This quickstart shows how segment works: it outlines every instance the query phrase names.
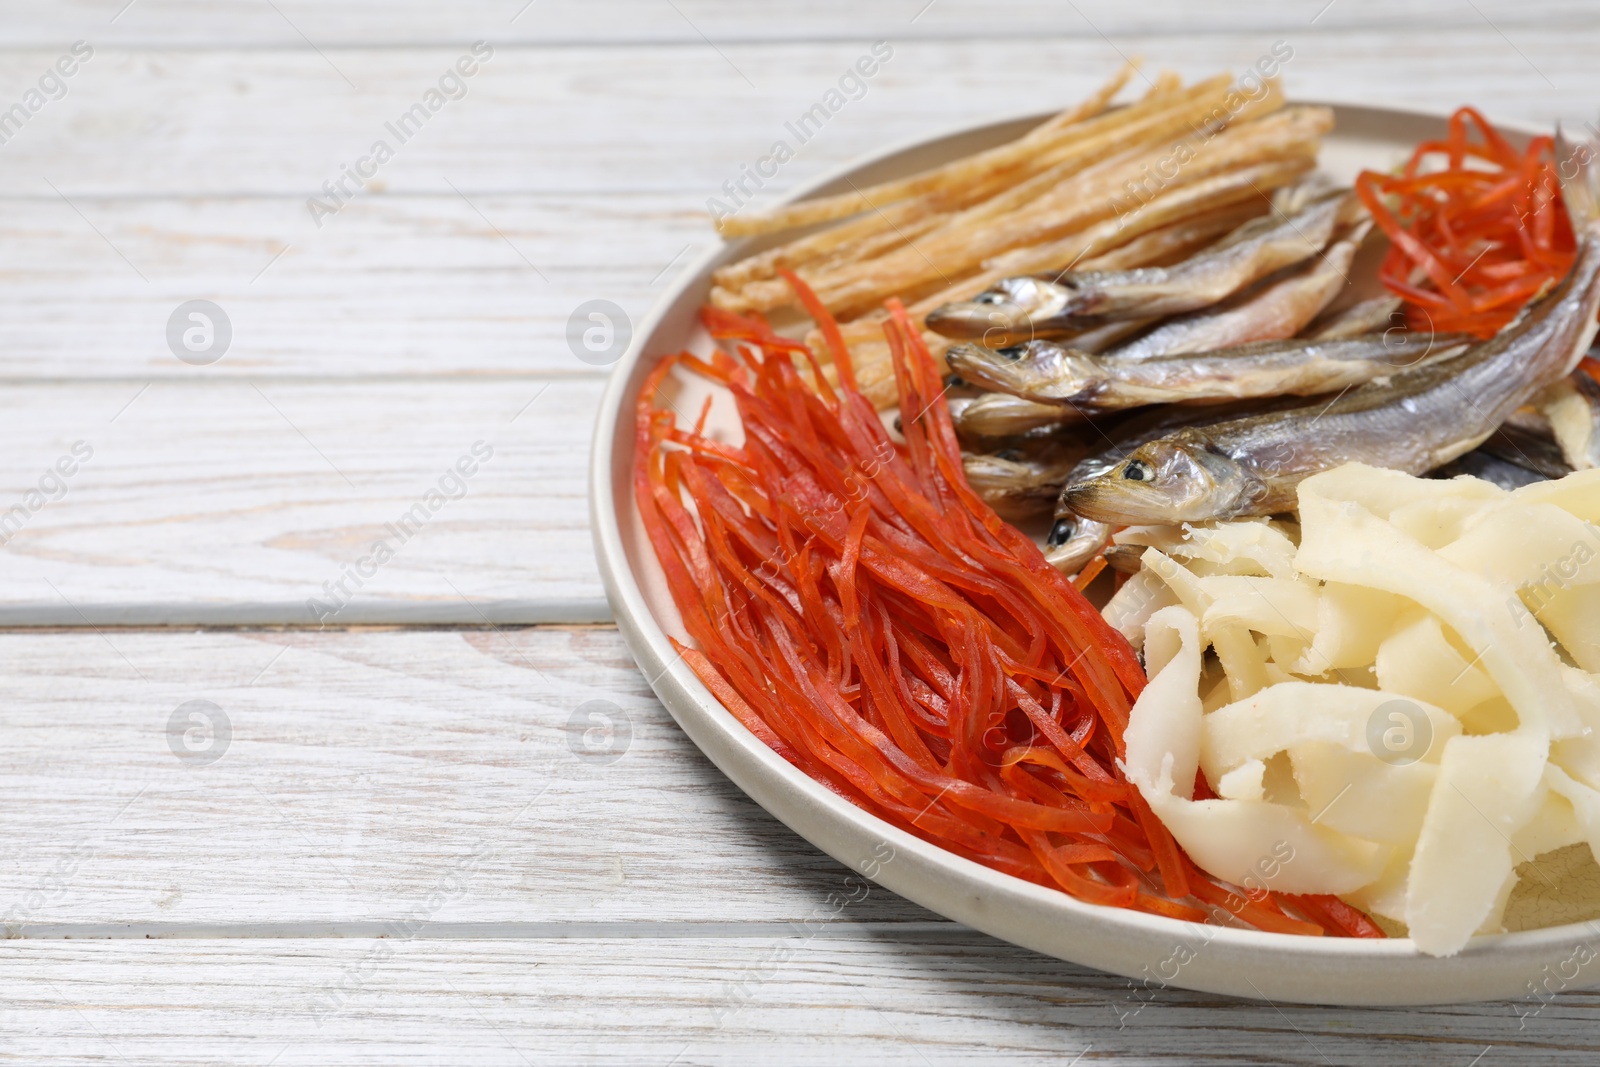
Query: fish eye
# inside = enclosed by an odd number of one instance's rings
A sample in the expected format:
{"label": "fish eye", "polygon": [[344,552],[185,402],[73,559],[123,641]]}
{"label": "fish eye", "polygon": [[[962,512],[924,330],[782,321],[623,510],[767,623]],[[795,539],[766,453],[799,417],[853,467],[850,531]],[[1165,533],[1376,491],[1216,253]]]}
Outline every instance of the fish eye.
{"label": "fish eye", "polygon": [[1009,361],[1015,362],[1021,359],[1026,351],[1025,347],[1020,345],[1015,345],[996,349],[996,354],[1004,358]]}
{"label": "fish eye", "polygon": [[1076,523],[1070,518],[1062,518],[1057,521],[1052,528],[1047,538],[1047,547],[1054,548],[1066,543],[1076,531]]}
{"label": "fish eye", "polygon": [[999,294],[991,292],[983,292],[974,297],[974,303],[990,305],[1002,303],[1004,298]]}
{"label": "fish eye", "polygon": [[1137,481],[1152,481],[1154,472],[1148,463],[1138,460],[1131,460],[1126,465],[1123,472],[1123,479]]}
{"label": "fish eye", "polygon": [[959,375],[952,373],[945,377],[944,382],[945,389],[961,388],[966,387],[968,383],[963,380]]}

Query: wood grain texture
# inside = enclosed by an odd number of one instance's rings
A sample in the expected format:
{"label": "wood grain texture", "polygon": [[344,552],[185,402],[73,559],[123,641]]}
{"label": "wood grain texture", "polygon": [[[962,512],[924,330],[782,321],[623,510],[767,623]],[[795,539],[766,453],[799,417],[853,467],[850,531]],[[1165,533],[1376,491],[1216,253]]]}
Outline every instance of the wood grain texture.
{"label": "wood grain texture", "polygon": [[[378,170],[366,199],[416,194],[680,191],[695,209],[785,133],[783,124],[814,104],[864,52],[870,38],[808,44],[755,42],[714,49],[654,45],[547,47],[504,46],[405,144],[388,134],[396,156]],[[281,241],[311,243],[319,232],[303,203],[386,134],[386,125],[419,100],[464,51],[460,45],[429,48],[226,50],[103,49],[82,65],[63,98],[46,103],[0,151],[0,195],[56,198],[45,178],[81,207],[87,197],[283,197],[288,201]],[[1434,32],[1423,49],[1413,35],[1334,32],[1286,36],[1272,31],[1210,36],[1174,34],[1137,39],[1152,69],[1171,66],[1192,77],[1247,69],[1278,38],[1295,51],[1282,70],[1291,95],[1451,109],[1468,96],[1499,116],[1548,123],[1561,114],[1592,118],[1596,77],[1581,38],[1560,29],[1522,29],[1514,39],[1487,26]],[[859,99],[847,102],[766,187],[770,192],[880,146],[886,140],[927,136],[969,123],[1076,102],[1120,65],[1129,49],[1095,36],[900,42]],[[0,100],[19,98],[57,57],[58,50],[10,50],[0,55]],[[251,248],[247,278],[265,261]],[[323,235],[344,219],[324,219]],[[106,230],[113,241],[138,235]]]}
{"label": "wood grain texture", "polygon": [[441,5],[412,0],[402,3],[360,2],[335,5],[289,0],[273,7],[240,0],[204,4],[186,0],[143,0],[123,11],[128,0],[71,0],[51,5],[20,5],[8,17],[14,42],[49,45],[89,34],[118,44],[154,44],[167,47],[303,48],[308,40],[322,47],[390,46],[498,36],[523,43],[726,42],[765,40],[808,43],[890,34],[927,39],[994,37],[1132,35],[1181,31],[1204,35],[1295,29],[1426,30],[1484,26],[1486,19],[1508,28],[1562,24],[1588,25],[1589,8],[1579,0],[1548,0],[1520,4],[1510,0],[1479,0],[1473,5],[1434,0],[1379,5],[1321,0],[1217,0],[1201,5],[1175,0],[1147,0],[1138,4],[1066,4],[1044,0],[883,0],[869,5],[840,0],[785,0],[754,6],[734,0],[678,0],[671,6],[648,0],[536,0],[473,0]]}
{"label": "wood grain texture", "polygon": [[[1581,1063],[1600,996],[1570,991],[1540,1003],[1384,1011],[1279,1008],[1143,985],[1040,957],[943,921],[853,876],[755,808],[703,759],[652,698],[614,630],[585,628],[463,632],[5,633],[0,639],[8,845],[0,874],[6,941],[0,1035],[13,1062],[289,1063],[498,1062],[712,1063],[951,1062],[975,1055],[1022,1063],[1175,1063],[1358,1064],[1403,1055],[1420,1064],[1463,1064],[1493,1045],[1485,1063]],[[229,738],[214,762],[177,757],[167,728],[174,708],[208,699],[229,719]],[[600,700],[611,732],[583,736],[602,722],[573,712]],[[182,750],[203,757],[220,738],[213,729]]]}
{"label": "wood grain texture", "polygon": [[[96,380],[69,384],[15,382],[0,391],[0,532],[12,534],[0,550],[0,624],[61,625],[239,623],[491,622],[594,621],[608,617],[588,535],[585,461],[600,381],[527,377],[510,379],[222,380]],[[48,474],[79,440],[94,453],[67,479]],[[477,471],[464,479],[452,472],[464,458]],[[327,617],[310,599],[337,611]],[[37,493],[42,480],[54,500]]]}
{"label": "wood grain texture", "polygon": [[[166,321],[183,300],[213,299],[233,320],[235,344],[206,376],[584,373],[565,338],[569,317],[584,300],[612,299],[637,322],[695,254],[715,243],[704,217],[706,201],[762,154],[862,51],[860,41],[809,45],[753,43],[728,55],[761,75],[754,89],[710,52],[695,58],[682,46],[502,48],[440,113],[337,215],[313,218],[306,204],[369,148],[457,55],[459,48],[356,49],[335,59],[357,79],[353,89],[313,50],[103,50],[0,151],[0,373],[1,377],[192,376],[166,346]],[[922,135],[1078,98],[1120,61],[1116,48],[1098,38],[906,42],[858,101],[853,101],[763,189],[758,203],[898,137]],[[1506,119],[1589,118],[1599,84],[1586,55],[1558,30],[1528,30],[1513,40],[1482,26],[1431,35],[1427,51],[1402,38],[1339,31],[1296,37],[1286,76],[1294,94],[1447,109],[1472,96]],[[1245,68],[1273,39],[1269,33],[1142,41],[1153,66],[1174,60],[1189,74]],[[56,56],[53,51],[0,52],[0,101],[18,98]],[[1460,70],[1472,70],[1472,91],[1461,88]]]}
{"label": "wood grain texture", "polygon": [[[686,44],[504,48],[381,174],[375,186],[317,228],[304,201],[431,83],[456,48],[354,48],[332,58],[357,79],[353,90],[313,47],[103,49],[0,153],[0,375],[12,380],[0,478],[19,495],[95,418],[108,418],[146,382],[157,382],[106,435],[101,463],[0,552],[0,621],[23,624],[305,622],[305,600],[357,558],[362,540],[426,485],[430,465],[471,427],[553,380],[563,384],[516,428],[527,433],[492,496],[471,496],[361,590],[344,621],[474,622],[476,611],[438,579],[443,570],[496,621],[585,621],[607,617],[583,525],[584,447],[603,369],[580,363],[566,341],[567,320],[582,300],[613,299],[636,321],[710,238],[700,215],[706,197],[767,145],[861,51],[859,40],[740,45],[762,74],[754,90],[711,52],[695,57]],[[1116,48],[1098,38],[911,41],[769,187],[774,193],[897,136],[923,133],[1080,95],[1118,61]],[[1296,92],[1448,108],[1462,97],[1462,69],[1498,115],[1546,120],[1554,109],[1588,107],[1596,82],[1587,54],[1560,30],[1459,28],[1415,41],[1319,25],[1296,44],[1288,75]],[[218,364],[196,369],[167,350],[166,323],[179,302],[214,299],[233,322],[235,343]],[[1190,73],[1247,65],[1271,38],[1264,34],[1149,37],[1140,44],[1155,65],[1174,58]],[[22,91],[52,51],[0,52],[0,101]],[[332,469],[357,457],[368,482]],[[424,377],[465,379],[434,391]],[[393,24],[425,25],[409,8]]]}
{"label": "wood grain texture", "polygon": [[[0,792],[6,799],[8,847],[0,861],[0,921],[10,933],[89,933],[133,922],[160,933],[214,927],[382,934],[391,923],[552,925],[785,924],[807,919],[850,874],[755,807],[703,758],[654,699],[614,629],[442,631],[0,634],[0,735],[8,739]],[[928,921],[936,917],[877,888],[838,917],[854,922]],[[212,702],[228,722],[227,735],[185,715],[168,731],[175,709],[197,699]]]}
{"label": "wood grain texture", "polygon": [[[25,379],[127,377],[212,379],[278,376],[344,379],[404,375],[474,376],[542,373],[600,378],[607,368],[580,361],[567,339],[568,320],[582,302],[610,299],[637,323],[687,265],[714,242],[702,220],[679,199],[655,194],[501,194],[382,196],[352,204],[303,244],[297,230],[306,220],[304,198],[118,198],[65,201],[47,196],[0,202],[0,376]],[[202,369],[178,359],[168,343],[167,322],[181,302],[203,298],[218,304],[231,323],[232,341],[221,359]]]}
{"label": "wood grain texture", "polygon": [[290,1065],[357,1064],[576,1064],[701,1065],[878,1063],[909,1067],[979,1063],[1168,1065],[1233,1064],[1358,1067],[1397,1062],[1430,1066],[1592,1064],[1592,1025],[1599,1002],[1593,994],[1564,994],[1524,1026],[1510,1004],[1417,1010],[1272,1008],[1168,989],[1136,996],[1125,981],[1060,963],[984,938],[953,932],[907,941],[886,937],[661,938],[475,942],[295,940],[276,941],[14,942],[5,945],[8,995],[0,1013],[7,1059],[32,1065],[88,1063]]}
{"label": "wood grain texture", "polygon": [[[358,2],[72,0],[5,7],[0,112],[18,100],[75,39],[96,55],[0,152],[0,520],[79,439],[95,452],[0,548],[0,626],[65,625],[71,632],[0,632],[0,798],[7,813],[0,893],[7,965],[0,980],[0,1061],[23,1063],[965,1063],[1560,1064],[1593,1062],[1596,995],[1434,1010],[1348,1011],[1250,1004],[1133,985],[986,939],[876,889],[841,911],[831,904],[850,874],[754,807],[682,738],[610,629],[128,631],[109,624],[309,624],[306,600],[342,575],[476,441],[493,442],[494,457],[372,576],[334,622],[472,623],[605,618],[585,519],[585,451],[604,372],[574,358],[564,332],[579,302],[605,297],[637,321],[697,250],[711,245],[704,204],[820,96],[875,37],[894,43],[893,61],[761,191],[766,200],[884,143],[1078,99],[1132,52],[1193,75],[1246,67],[1276,39],[1296,50],[1286,74],[1293,95],[1440,109],[1474,100],[1502,119],[1594,118],[1593,12],[1581,0],[1066,4],[1044,0],[778,0]],[[480,38],[496,54],[347,207],[316,225],[307,204]],[[179,362],[165,346],[165,323],[179,302],[216,300],[236,328],[230,353],[204,369]],[[217,752],[199,713],[228,719],[227,747]]]}

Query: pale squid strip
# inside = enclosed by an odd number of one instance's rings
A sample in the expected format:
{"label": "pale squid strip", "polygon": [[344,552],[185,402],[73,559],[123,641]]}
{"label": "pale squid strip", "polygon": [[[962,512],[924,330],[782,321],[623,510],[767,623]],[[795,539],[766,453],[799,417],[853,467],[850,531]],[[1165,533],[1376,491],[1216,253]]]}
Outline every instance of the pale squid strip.
{"label": "pale squid strip", "polygon": [[1378,649],[1375,660],[1378,684],[1381,689],[1418,700],[1427,699],[1460,718],[1477,705],[1497,695],[1499,690],[1489,676],[1448,642],[1437,617],[1418,609],[1405,614],[1404,619]]}
{"label": "pale squid strip", "polygon": [[1382,506],[1390,495],[1386,483],[1378,493],[1366,493],[1366,485],[1391,482],[1391,475],[1420,486],[1422,480],[1351,463],[1305,480],[1300,487],[1302,538],[1295,565],[1311,578],[1369,586],[1406,597],[1433,612],[1479,655],[1479,661],[1516,710],[1525,729],[1537,729],[1546,736],[1572,736],[1584,727],[1574,702],[1560,678],[1560,660],[1543,635],[1520,625],[1511,611],[1484,611],[1484,605],[1504,604],[1509,590],[1463,567],[1453,564],[1380,518],[1361,501],[1363,496]]}
{"label": "pale squid strip", "polygon": [[1178,602],[1176,594],[1149,569],[1143,568],[1128,579],[1105,606],[1102,613],[1108,622],[1124,636],[1135,649],[1142,648],[1144,641],[1144,628],[1149,618],[1157,611]]}
{"label": "pale squid strip", "polygon": [[1543,799],[1547,742],[1529,731],[1509,735],[1461,736],[1448,740],[1412,863],[1406,896],[1405,921],[1418,948],[1432,955],[1450,955],[1460,950],[1475,931],[1497,922],[1496,907],[1502,907],[1516,864],[1533,857],[1515,855],[1510,839],[1534,817]]}
{"label": "pale squid strip", "polygon": [[[1140,603],[1121,606],[1143,640],[1152,682],[1133,710],[1127,734],[1128,777],[1203,869],[1215,876],[1271,889],[1337,894],[1374,914],[1405,925],[1421,952],[1455,954],[1477,933],[1499,930],[1520,869],[1542,877],[1529,860],[1581,842],[1600,858],[1600,673],[1600,512],[1600,470],[1509,493],[1469,477],[1437,482],[1351,464],[1301,484],[1299,546],[1275,525],[1258,521],[1123,531],[1118,541],[1147,545]],[[1412,725],[1424,718],[1431,742],[1424,751],[1394,755],[1377,747],[1387,702],[1398,700]],[[1188,784],[1198,766],[1220,800],[1194,801]]]}
{"label": "pale squid strip", "polygon": [[1305,655],[1290,669],[1304,675],[1318,675],[1371,665],[1383,640],[1388,636],[1390,622],[1401,614],[1405,601],[1392,594],[1355,585],[1327,581],[1321,586],[1313,642]]}
{"label": "pale squid strip", "polygon": [[1261,634],[1295,637],[1309,642],[1315,626],[1318,595],[1315,589],[1304,583],[1287,579],[1261,578],[1244,575],[1217,575],[1200,578],[1199,585],[1211,599],[1202,616],[1202,629],[1208,633],[1223,626],[1241,625]]}
{"label": "pale squid strip", "polygon": [[1437,763],[1422,762],[1393,766],[1374,760],[1364,747],[1357,751],[1333,742],[1320,741],[1294,744],[1289,753],[1300,795],[1317,824],[1367,840],[1400,846],[1408,851],[1420,833],[1437,773]]}
{"label": "pale squid strip", "polygon": [[[1197,693],[1202,647],[1196,616],[1179,605],[1158,611],[1146,626],[1146,656],[1152,679],[1136,704],[1126,735],[1125,774],[1193,859],[1207,872],[1235,883],[1290,892],[1348,892],[1372,881],[1381,873],[1391,849],[1314,825],[1306,813],[1262,800],[1193,800],[1189,797],[1200,756],[1203,714]],[[1293,859],[1263,870],[1264,860],[1287,854]]]}

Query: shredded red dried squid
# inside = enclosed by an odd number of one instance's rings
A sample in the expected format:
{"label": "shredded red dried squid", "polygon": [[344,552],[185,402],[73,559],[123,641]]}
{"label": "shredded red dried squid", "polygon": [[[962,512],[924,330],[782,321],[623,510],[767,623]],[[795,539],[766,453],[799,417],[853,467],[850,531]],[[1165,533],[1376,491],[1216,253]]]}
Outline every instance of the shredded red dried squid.
{"label": "shredded red dried squid", "polygon": [[[1504,326],[1544,286],[1565,276],[1575,256],[1574,234],[1561,196],[1552,137],[1534,137],[1520,153],[1477,110],[1462,107],[1450,118],[1446,140],[1420,143],[1399,176],[1365,171],[1356,179],[1355,190],[1392,243],[1379,273],[1388,290],[1408,301],[1407,318],[1413,329],[1470,332],[1486,338]],[[1424,170],[1424,164],[1441,157],[1443,166]],[[1469,126],[1476,126],[1480,138],[1471,140]]]}
{"label": "shredded red dried squid", "polygon": [[[724,347],[706,361],[685,353],[663,359],[646,381],[638,405],[634,485],[639,511],[694,646],[676,644],[686,663],[743,726],[813,779],[895,826],[990,867],[1089,901],[1196,921],[1231,921],[1286,932],[1372,935],[1372,923],[1331,898],[1294,899],[1222,885],[1196,868],[1117,769],[1130,709],[1145,680],[1134,651],[1027,537],[1004,522],[968,487],[935,364],[903,307],[892,301],[885,326],[898,384],[904,441],[896,441],[854,382],[851,362],[834,323],[803,285],[790,278],[827,338],[840,384],[832,387],[808,347],[777,335],[766,322],[706,307],[702,321]],[[666,377],[681,366],[728,387],[742,422],[745,442],[736,447],[705,434],[705,410],[691,429],[656,404]]]}

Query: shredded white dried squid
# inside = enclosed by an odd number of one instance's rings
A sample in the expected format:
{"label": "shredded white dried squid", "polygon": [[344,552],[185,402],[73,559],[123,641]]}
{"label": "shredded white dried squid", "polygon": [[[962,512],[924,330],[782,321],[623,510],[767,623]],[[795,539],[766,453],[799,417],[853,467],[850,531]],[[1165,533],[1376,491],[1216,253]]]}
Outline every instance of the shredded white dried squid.
{"label": "shredded white dried squid", "polygon": [[[1520,865],[1547,851],[1582,842],[1600,859],[1600,676],[1600,585],[1600,469],[1508,492],[1476,479],[1426,480],[1352,463],[1301,484],[1299,527],[1257,519],[1173,528],[1129,528],[1116,536],[1118,543],[1146,545],[1142,568],[1107,605],[1106,617],[1144,652],[1150,682],[1134,708],[1126,736],[1126,775],[1197,863],[1216,877],[1293,893],[1332,893],[1405,928],[1423,953],[1457,953],[1476,932],[1497,932]],[[1197,770],[1219,799],[1192,800]]]}

